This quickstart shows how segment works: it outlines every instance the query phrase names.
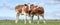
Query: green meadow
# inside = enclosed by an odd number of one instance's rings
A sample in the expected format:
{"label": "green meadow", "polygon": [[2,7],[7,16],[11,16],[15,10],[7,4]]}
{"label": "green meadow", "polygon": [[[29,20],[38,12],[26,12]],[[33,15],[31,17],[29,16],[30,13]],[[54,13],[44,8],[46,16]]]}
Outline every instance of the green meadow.
{"label": "green meadow", "polygon": [[24,24],[24,21],[22,20],[18,20],[20,21],[16,24],[14,20],[0,20],[0,25],[56,25],[60,25],[60,20],[46,20],[46,24],[44,24],[42,20],[40,20],[40,24],[37,24],[37,20],[34,20],[34,23],[30,24],[29,24],[27,20],[27,24]]}

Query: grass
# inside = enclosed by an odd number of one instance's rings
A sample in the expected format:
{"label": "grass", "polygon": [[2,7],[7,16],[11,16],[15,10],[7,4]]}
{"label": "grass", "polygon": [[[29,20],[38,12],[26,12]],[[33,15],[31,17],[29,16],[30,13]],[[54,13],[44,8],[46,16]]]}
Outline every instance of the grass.
{"label": "grass", "polygon": [[15,24],[15,21],[13,20],[0,20],[0,25],[56,25],[60,25],[60,20],[46,20],[46,24],[45,24],[41,21],[40,20],[40,24],[36,24],[37,21],[35,19],[34,23],[30,24],[29,24],[27,20],[27,24],[24,24],[24,21],[20,20],[19,21],[17,24]]}

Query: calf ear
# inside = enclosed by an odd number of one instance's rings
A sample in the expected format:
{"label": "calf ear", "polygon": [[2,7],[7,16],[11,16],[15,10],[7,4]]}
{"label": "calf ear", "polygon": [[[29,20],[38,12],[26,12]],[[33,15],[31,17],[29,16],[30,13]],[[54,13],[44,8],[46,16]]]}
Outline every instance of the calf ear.
{"label": "calf ear", "polygon": [[27,4],[23,4],[26,6],[27,6]]}

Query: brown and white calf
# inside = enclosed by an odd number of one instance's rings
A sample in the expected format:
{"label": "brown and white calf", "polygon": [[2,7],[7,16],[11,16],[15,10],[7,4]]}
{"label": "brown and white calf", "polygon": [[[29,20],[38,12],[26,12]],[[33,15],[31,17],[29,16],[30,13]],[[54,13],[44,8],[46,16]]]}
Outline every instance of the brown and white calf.
{"label": "brown and white calf", "polygon": [[39,24],[39,16],[42,16],[44,24],[46,24],[44,16],[44,8],[41,6],[36,5],[36,6],[33,4],[30,5],[31,13],[30,13],[32,16],[32,21],[35,14],[36,16],[37,14],[38,20],[37,24]]}
{"label": "brown and white calf", "polygon": [[[22,5],[18,5],[15,7],[16,13],[16,19],[15,23],[18,23],[19,15],[24,14],[25,18],[24,16],[25,20],[24,18],[25,22],[24,22],[26,25],[26,16],[28,15],[29,16],[30,15],[29,11],[30,13],[29,6],[26,4]],[[30,23],[32,22],[30,21],[29,21]]]}

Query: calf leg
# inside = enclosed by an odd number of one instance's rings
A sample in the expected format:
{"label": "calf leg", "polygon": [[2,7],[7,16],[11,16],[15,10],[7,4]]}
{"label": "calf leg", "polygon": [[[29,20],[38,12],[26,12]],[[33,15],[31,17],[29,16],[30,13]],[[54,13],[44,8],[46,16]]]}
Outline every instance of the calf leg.
{"label": "calf leg", "polygon": [[31,20],[32,18],[30,17],[29,22],[31,25]]}
{"label": "calf leg", "polygon": [[27,14],[25,12],[24,14],[24,24],[26,24],[27,20],[27,16],[26,18]]}
{"label": "calf leg", "polygon": [[39,24],[39,16],[38,14],[38,19],[37,24]]}
{"label": "calf leg", "polygon": [[35,15],[33,15],[31,16],[30,17],[29,23],[31,23],[29,24],[33,23],[33,16]]}
{"label": "calf leg", "polygon": [[46,22],[43,14],[42,16],[44,24],[46,24]]}
{"label": "calf leg", "polygon": [[33,18],[31,20],[33,24],[33,19],[34,15],[33,14],[31,18]]}
{"label": "calf leg", "polygon": [[19,15],[21,13],[16,12],[16,18],[15,23],[18,23]]}

